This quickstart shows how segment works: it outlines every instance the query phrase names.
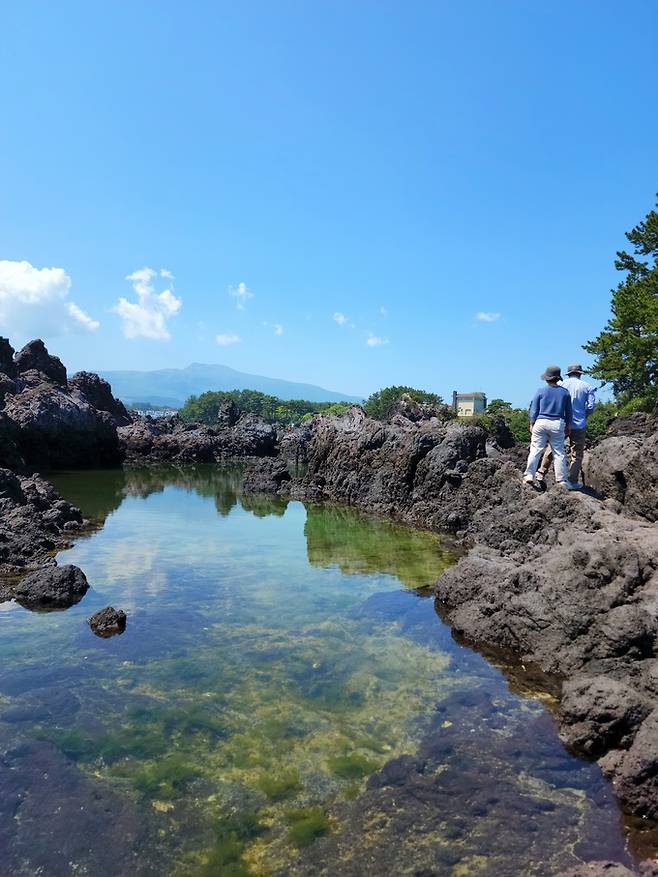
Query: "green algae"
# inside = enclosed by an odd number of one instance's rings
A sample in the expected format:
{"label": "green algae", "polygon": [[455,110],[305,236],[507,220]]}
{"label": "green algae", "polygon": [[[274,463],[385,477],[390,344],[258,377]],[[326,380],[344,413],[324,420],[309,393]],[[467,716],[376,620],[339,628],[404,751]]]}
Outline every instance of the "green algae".
{"label": "green algae", "polygon": [[309,846],[318,838],[327,835],[331,829],[330,822],[323,810],[319,807],[308,807],[287,811],[285,815],[286,822],[290,826],[289,837],[292,844],[299,849]]}
{"label": "green algae", "polygon": [[269,801],[274,802],[282,801],[293,796],[302,789],[298,772],[292,770],[278,776],[266,775],[256,781],[257,787],[265,794]]}
{"label": "green algae", "polygon": [[250,843],[268,831],[259,820],[258,814],[251,812],[245,812],[238,814],[231,814],[218,819],[213,824],[211,828],[215,841],[203,854],[203,862],[183,872],[198,877],[252,877],[254,872],[243,859],[245,851]]}
{"label": "green algae", "polygon": [[329,759],[329,767],[335,774],[343,779],[350,780],[356,780],[364,778],[378,769],[381,765],[377,762],[357,753],[351,753],[348,755],[336,756]]}

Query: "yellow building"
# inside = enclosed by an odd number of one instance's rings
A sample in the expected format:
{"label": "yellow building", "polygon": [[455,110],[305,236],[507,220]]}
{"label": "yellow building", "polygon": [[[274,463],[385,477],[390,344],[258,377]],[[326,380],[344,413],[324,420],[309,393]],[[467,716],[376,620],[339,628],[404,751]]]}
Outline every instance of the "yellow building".
{"label": "yellow building", "polygon": [[468,393],[459,393],[453,390],[453,409],[458,416],[470,417],[485,411],[487,403],[486,395],[480,392]]}

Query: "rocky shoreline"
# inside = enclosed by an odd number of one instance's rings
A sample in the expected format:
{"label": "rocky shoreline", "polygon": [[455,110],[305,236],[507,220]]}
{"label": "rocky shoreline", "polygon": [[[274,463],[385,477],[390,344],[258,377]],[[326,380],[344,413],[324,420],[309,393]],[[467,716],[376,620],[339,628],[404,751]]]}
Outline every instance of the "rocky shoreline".
{"label": "rocky shoreline", "polygon": [[345,503],[418,526],[450,533],[468,550],[433,586],[439,611],[456,633],[475,646],[499,648],[562,680],[559,722],[565,746],[600,764],[625,812],[648,823],[658,818],[658,423],[645,415],[620,420],[587,457],[588,492],[574,495],[553,487],[543,495],[521,485],[521,455],[501,420],[489,427],[442,421],[435,412],[404,399],[385,423],[370,419],[356,406],[343,416],[318,416],[300,428],[281,430],[228,404],[214,427],[184,423],[177,417],[154,419],[129,413],[103,380],[84,371],[68,379],[63,364],[35,340],[16,355],[6,339],[0,341],[0,600],[18,596],[17,588],[24,574],[55,567],[54,553],[88,527],[79,510],[64,501],[34,469],[130,464],[187,463],[252,460],[244,481],[245,492]]}

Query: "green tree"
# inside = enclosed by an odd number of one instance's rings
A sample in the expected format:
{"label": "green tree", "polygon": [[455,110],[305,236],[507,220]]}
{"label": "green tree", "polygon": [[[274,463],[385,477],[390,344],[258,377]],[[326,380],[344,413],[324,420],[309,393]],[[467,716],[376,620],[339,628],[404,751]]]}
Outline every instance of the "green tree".
{"label": "green tree", "polygon": [[417,402],[431,404],[437,406],[443,405],[443,398],[436,394],[406,386],[390,386],[375,392],[368,397],[363,406],[369,417],[382,420],[387,417],[392,407],[405,393]]}
{"label": "green tree", "polygon": [[527,442],[530,440],[529,425],[529,418],[528,409],[524,408],[513,408],[506,418],[507,424],[514,436],[516,441],[521,442]]}
{"label": "green tree", "polygon": [[612,292],[612,315],[603,331],[593,340],[584,345],[584,350],[596,356],[591,375],[611,385],[616,399],[621,405],[650,410],[658,402],[658,212],[653,210],[625,236],[633,246],[634,256],[625,251],[618,251],[615,263],[617,270],[625,272],[626,276]]}
{"label": "green tree", "polygon": [[512,403],[498,398],[491,400],[486,407],[486,411],[488,415],[505,414],[512,411]]}

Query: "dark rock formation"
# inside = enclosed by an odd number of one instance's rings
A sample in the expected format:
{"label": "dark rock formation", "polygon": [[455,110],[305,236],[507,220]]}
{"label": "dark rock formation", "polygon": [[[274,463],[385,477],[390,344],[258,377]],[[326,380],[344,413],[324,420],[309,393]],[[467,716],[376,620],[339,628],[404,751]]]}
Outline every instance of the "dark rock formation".
{"label": "dark rock formation", "polygon": [[[13,576],[39,567],[45,563],[53,563],[52,554],[55,549],[66,547],[69,543],[70,535],[80,529],[84,523],[80,511],[61,498],[50,484],[37,475],[22,478],[6,469],[0,469],[0,576]],[[0,599],[11,597],[12,591],[8,583],[0,581]]]}
{"label": "dark rock formation", "polygon": [[658,521],[658,420],[647,415],[636,416],[626,418],[618,418],[612,435],[604,439],[590,452],[586,465],[588,484],[601,493],[614,498],[623,503],[628,510],[651,521]]}
{"label": "dark rock formation", "polygon": [[14,587],[13,592],[16,601],[29,609],[64,609],[76,604],[83,598],[89,587],[85,574],[77,567],[71,564],[53,567],[45,567],[30,574]]}
{"label": "dark rock formation", "polygon": [[435,419],[415,422],[396,414],[387,424],[368,418],[360,408],[354,407],[345,415],[313,418],[311,439],[306,446],[307,469],[300,481],[293,486],[293,492],[316,499],[327,499],[344,502],[441,529],[454,529],[447,520],[453,494],[459,487],[472,462],[484,458],[487,433],[483,428],[455,423],[442,423]]}
{"label": "dark rock formation", "polygon": [[65,367],[59,358],[49,354],[42,340],[37,339],[28,343],[15,357],[15,365],[19,380],[25,375],[36,371],[41,377],[42,382],[49,383],[65,388],[67,384],[67,376]]}
{"label": "dark rock formation", "polygon": [[658,820],[658,706],[641,725],[628,752],[613,750],[601,760],[600,764],[604,771],[613,781],[617,795],[628,811],[636,815],[654,820]]}
{"label": "dark rock formation", "polygon": [[8,339],[0,336],[0,372],[15,381],[17,374],[16,365],[14,359],[15,352]]}
{"label": "dark rock formation", "polygon": [[638,729],[651,710],[647,700],[634,689],[615,679],[604,676],[578,676],[564,682],[561,704],[561,737],[566,744],[577,751],[595,757],[599,756],[612,749],[628,749]]}
{"label": "dark rock formation", "polygon": [[235,403],[232,399],[226,399],[220,405],[217,417],[217,425],[221,427],[231,427],[236,424],[240,416],[240,411]]}
{"label": "dark rock formation", "polygon": [[95,613],[89,618],[88,622],[93,632],[98,636],[102,638],[107,638],[124,632],[126,627],[126,613],[122,610],[115,610],[113,607],[109,606]]}
{"label": "dark rock formation", "polygon": [[82,371],[67,383],[65,368],[59,359],[49,354],[41,340],[32,341],[12,358],[12,347],[3,339],[0,349],[0,405],[4,405],[0,432],[9,431],[11,441],[0,444],[0,466],[50,467],[103,465],[121,462],[116,427],[129,423],[129,418],[123,405],[112,397],[110,386],[97,376]]}
{"label": "dark rock formation", "polygon": [[262,494],[275,494],[279,492],[283,485],[288,485],[291,480],[291,475],[286,461],[279,458],[268,458],[263,460],[258,467],[250,470],[246,473],[243,483],[244,493]]}
{"label": "dark rock formation", "polygon": [[[239,457],[269,456],[275,452],[277,439],[275,428],[258,416],[251,414],[243,414],[231,425],[222,425],[215,427],[185,422],[176,415],[158,418],[146,417],[135,418],[131,423],[117,429],[125,461],[133,463],[150,462],[185,462],[204,463]],[[225,411],[228,422],[234,419],[235,411]]]}
{"label": "dark rock formation", "polygon": [[87,404],[98,411],[109,413],[117,426],[125,425],[131,421],[126,409],[122,402],[113,396],[110,384],[95,373],[82,371],[75,374],[68,383],[69,392],[75,398]]}

